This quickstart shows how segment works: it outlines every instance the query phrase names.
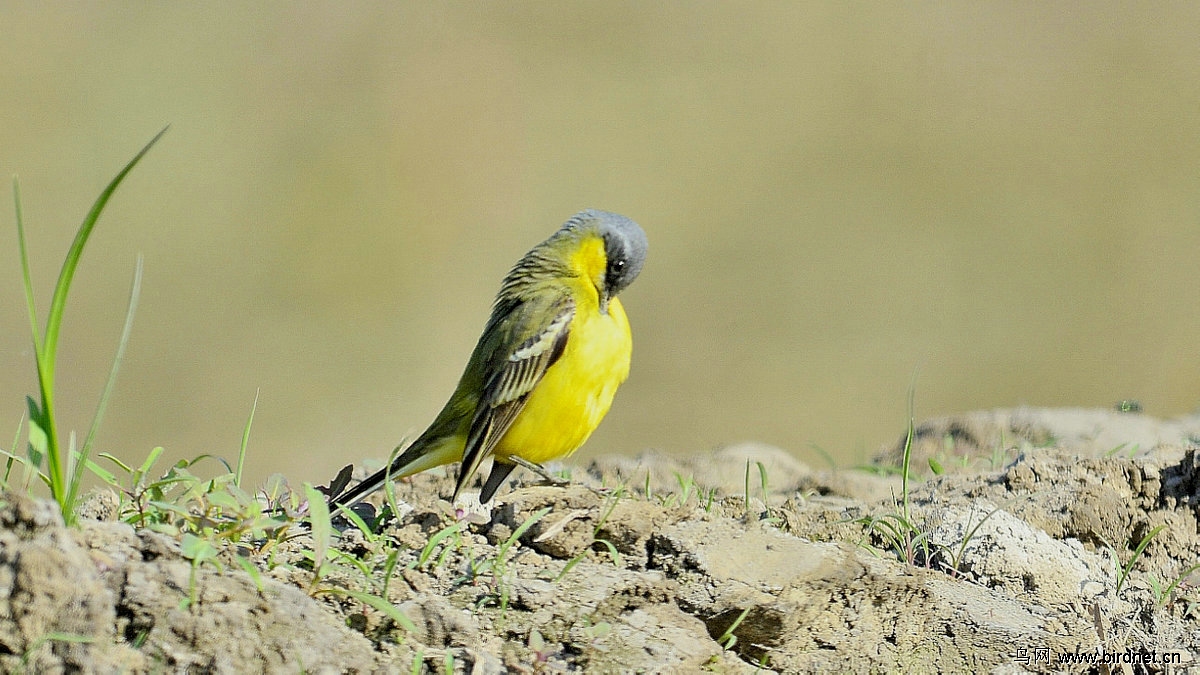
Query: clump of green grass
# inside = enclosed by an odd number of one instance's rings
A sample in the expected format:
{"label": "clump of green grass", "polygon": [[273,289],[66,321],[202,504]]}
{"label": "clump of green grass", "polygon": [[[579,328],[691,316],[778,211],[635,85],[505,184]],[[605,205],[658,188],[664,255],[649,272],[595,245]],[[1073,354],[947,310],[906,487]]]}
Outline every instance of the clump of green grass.
{"label": "clump of green grass", "polygon": [[[222,552],[233,548],[238,554],[231,557],[259,583],[258,570],[241,554],[270,547],[284,540],[290,525],[297,522],[301,500],[280,480],[274,481],[264,495],[253,495],[242,489],[243,468],[254,412],[253,406],[244,431],[236,469],[209,454],[178,462],[159,475],[153,468],[165,450],[155,447],[141,464],[133,465],[105,452],[96,457],[111,465],[107,469],[92,459],[92,450],[131,332],[141,286],[142,262],[137,260],[124,325],[110,371],[86,437],[77,449],[73,432],[65,443],[57,422],[56,387],[58,347],[67,298],[83,254],[102,213],[122,182],[167,130],[163,129],[122,168],[103,190],[79,226],[59,273],[42,331],[35,299],[18,181],[14,180],[14,206],[23,284],[31,330],[40,398],[27,397],[28,414],[25,420],[27,447],[25,458],[8,451],[2,478],[4,488],[14,488],[14,468],[20,463],[25,469],[22,485],[28,491],[34,476],[46,484],[66,523],[76,524],[83,474],[89,470],[118,495],[117,518],[131,525],[169,534],[180,541],[182,555],[192,562],[192,577],[188,594],[181,602],[184,607],[197,601],[196,572],[205,563],[222,568]],[[194,472],[198,464],[215,458],[224,470],[207,479]],[[19,427],[12,445],[15,451],[21,437]]]}
{"label": "clump of green grass", "polygon": [[[273,476],[260,492],[251,493],[241,487],[241,473],[248,451],[248,440],[254,414],[253,407],[244,429],[235,470],[223,459],[210,455],[177,461],[159,475],[154,468],[164,451],[163,447],[155,447],[140,465],[135,467],[108,453],[101,453],[96,457],[116,466],[113,472],[87,459],[87,468],[118,495],[118,519],[135,527],[150,529],[176,538],[195,537],[218,549],[232,547],[242,551],[262,552],[287,538],[290,528],[300,520],[302,501],[300,495],[289,489],[281,477]],[[216,461],[220,469],[207,479],[198,473],[198,468]],[[199,543],[193,543],[191,551],[200,552]],[[203,563],[208,557],[198,556]]]}
{"label": "clump of green grass", "polygon": [[898,510],[877,516],[864,516],[853,521],[863,525],[867,533],[874,532],[886,542],[888,547],[901,559],[911,565],[915,564],[919,557],[927,563],[931,558],[927,532],[917,525],[912,518],[910,508],[910,491],[909,486],[912,449],[915,433],[914,402],[915,394],[915,384],[909,388],[907,409],[908,423],[900,470],[901,478],[901,497]]}
{"label": "clump of green grass", "polygon": [[[694,476],[690,474],[686,477],[678,472],[672,472],[679,487],[679,492],[669,491],[661,493],[653,493],[651,487],[651,472],[647,469],[643,491],[647,500],[652,500],[667,508],[685,507],[694,495],[698,504],[710,513],[718,492],[716,487],[706,488],[700,487],[696,482]],[[623,497],[629,489],[625,484],[619,484],[615,489]]]}
{"label": "clump of green grass", "polygon": [[165,127],[109,182],[83,220],[63,263],[52,297],[44,331],[40,332],[32,282],[20,197],[19,183],[14,179],[13,191],[23,283],[34,348],[41,402],[28,397],[28,463],[46,483],[66,522],[72,525],[76,519],[76,508],[84,468],[111,393],[129,335],[140,289],[141,263],[137,264],[123,331],[109,376],[90,429],[80,449],[76,452],[73,435],[69,443],[64,444],[56,420],[55,390],[58,342],[68,294],[85,247],[103,210],[123,180],[165,132]]}

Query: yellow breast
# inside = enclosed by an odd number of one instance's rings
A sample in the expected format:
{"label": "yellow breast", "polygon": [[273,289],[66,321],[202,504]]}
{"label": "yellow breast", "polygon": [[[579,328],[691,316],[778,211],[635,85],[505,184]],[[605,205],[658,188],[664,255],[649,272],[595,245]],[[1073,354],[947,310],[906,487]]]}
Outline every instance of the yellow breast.
{"label": "yellow breast", "polygon": [[601,313],[593,302],[578,307],[563,354],[548,370],[529,396],[525,406],[494,450],[499,457],[516,456],[538,464],[568,456],[585,442],[609,410],[618,387],[628,377],[631,355],[631,333],[626,315],[619,301],[615,298],[608,303],[608,313]]}

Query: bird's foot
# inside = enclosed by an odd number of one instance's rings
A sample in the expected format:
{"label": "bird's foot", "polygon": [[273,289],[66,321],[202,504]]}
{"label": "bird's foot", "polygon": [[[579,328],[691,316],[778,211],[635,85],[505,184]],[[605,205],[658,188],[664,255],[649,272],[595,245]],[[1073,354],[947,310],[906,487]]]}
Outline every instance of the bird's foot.
{"label": "bird's foot", "polygon": [[558,487],[564,487],[571,484],[570,480],[561,478],[553,475],[540,465],[512,455],[508,460],[536,474],[541,477],[544,483]]}
{"label": "bird's foot", "polygon": [[591,491],[599,497],[606,498],[618,493],[618,489],[607,487],[596,487],[579,483],[575,483],[570,480],[555,476],[550,473],[540,465],[514,456],[509,458],[510,461],[536,474],[542,479],[541,484],[557,487],[565,487],[573,485],[578,485]]}

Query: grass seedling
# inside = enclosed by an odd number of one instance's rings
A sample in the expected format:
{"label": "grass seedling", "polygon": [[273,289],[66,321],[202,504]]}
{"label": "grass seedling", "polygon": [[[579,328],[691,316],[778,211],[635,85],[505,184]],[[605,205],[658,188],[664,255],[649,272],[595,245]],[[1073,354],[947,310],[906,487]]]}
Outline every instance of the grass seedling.
{"label": "grass seedling", "polygon": [[[118,458],[108,453],[100,453],[98,457],[109,461],[115,464],[128,475],[129,483],[127,489],[117,485],[118,489],[122,489],[130,498],[146,489],[145,479],[158,459],[166,450],[160,446],[152,449],[141,465],[136,468],[131,467]],[[117,479],[113,475],[113,480],[108,482],[114,485]]]}
{"label": "grass seedling", "polygon": [[1105,458],[1111,458],[1115,456],[1123,450],[1125,450],[1125,457],[1128,459],[1132,459],[1140,449],[1140,444],[1134,443],[1123,443],[1103,453]]}
{"label": "grass seedling", "polygon": [[1153,538],[1166,528],[1166,525],[1159,525],[1148,532],[1141,540],[1128,561],[1120,570],[1117,577],[1116,593],[1119,595],[1132,570],[1138,559],[1144,552]]}
{"label": "grass seedling", "polygon": [[1009,450],[1015,449],[1015,446],[1009,446],[1006,442],[1006,433],[1002,428],[999,440],[993,447],[989,459],[990,470],[995,471],[1002,467],[1007,463]]}
{"label": "grass seedling", "polygon": [[751,513],[750,512],[750,460],[747,460],[744,471],[744,516],[747,521],[749,521]]}
{"label": "grass seedling", "polygon": [[191,561],[191,568],[189,578],[189,596],[180,602],[180,609],[185,609],[196,604],[198,600],[197,574],[200,566],[205,562],[212,561],[220,566],[216,559],[219,550],[212,543],[191,533],[184,533],[180,542],[180,549],[181,555]]}
{"label": "grass seedling", "polygon": [[1154,593],[1156,606],[1163,607],[1172,601],[1172,597],[1177,587],[1190,575],[1200,569],[1200,563],[1197,563],[1185,569],[1168,584],[1164,587],[1157,577],[1151,577],[1150,582]]}
{"label": "grass seedling", "polygon": [[401,551],[397,548],[391,548],[385,560],[383,574],[383,580],[381,596],[387,598],[390,588],[390,582],[394,572],[398,564]]}
{"label": "grass seedling", "polygon": [[[382,585],[373,581],[372,572],[373,564],[332,547],[332,521],[324,495],[306,483],[303,489],[310,504],[313,542],[313,548],[306,555],[312,562],[314,575],[309,590],[310,596],[325,593],[340,595],[354,599],[382,613],[406,631],[412,632],[417,629],[410,619],[388,600],[390,581],[397,566],[401,549],[391,548],[384,560]],[[357,570],[366,581],[367,590],[362,591],[335,586],[318,587],[318,583],[334,566],[351,567]],[[438,543],[458,530],[459,522],[451,526],[434,535],[426,546],[419,561],[413,561],[408,568],[429,562]],[[370,542],[378,541],[379,535],[374,534],[364,521],[353,511],[343,510],[342,515],[354,523]]]}
{"label": "grass seedling", "polygon": [[[611,495],[609,504],[598,520],[593,530],[592,544],[601,543],[607,548],[614,564],[618,567],[622,566],[620,553],[611,541],[598,537],[605,523],[611,515],[622,497],[626,495],[625,487],[618,487]],[[591,546],[587,549],[570,559],[555,578],[556,583],[565,577],[571,569],[581,561],[586,555]]]}
{"label": "grass seedling", "polygon": [[363,535],[365,541],[371,544],[377,543],[382,536],[378,531],[369,524],[355,511],[343,508],[338,510],[338,517],[346,519],[352,525]]}
{"label": "grass seedling", "polygon": [[863,525],[868,533],[873,532],[880,536],[897,557],[910,565],[916,565],[918,551],[922,551],[924,560],[928,561],[931,557],[926,536],[915,524],[895,512],[882,515],[860,518],[855,521]]}
{"label": "grass seedling", "polygon": [[681,491],[680,504],[685,505],[694,491],[698,496],[701,489],[695,484],[694,475],[690,475],[685,479],[677,474],[677,479],[680,483]]}
{"label": "grass seedling", "polygon": [[915,381],[910,387],[908,392],[907,411],[908,423],[904,450],[902,456],[901,476],[902,486],[902,519],[908,522],[910,513],[909,508],[909,490],[910,470],[912,451],[912,445],[915,433]]}
{"label": "grass seedling", "polygon": [[516,528],[505,541],[501,542],[497,547],[495,556],[491,561],[487,561],[481,566],[480,571],[490,569],[493,575],[494,597],[500,609],[502,615],[506,612],[511,594],[511,590],[505,578],[507,573],[507,556],[509,551],[531,527],[543,518],[551,511],[551,507],[546,507],[531,515]]}
{"label": "grass seedling", "polygon": [[717,641],[721,645],[724,650],[729,651],[737,644],[737,638],[734,633],[749,613],[750,609],[748,606],[739,615],[727,628],[722,635]]}
{"label": "grass seedling", "polygon": [[29,666],[29,661],[33,654],[48,642],[62,642],[80,644],[90,644],[96,642],[95,638],[83,635],[61,632],[50,632],[36,639],[22,655],[21,660],[24,668],[27,670]]}
{"label": "grass seedling", "polygon": [[771,522],[778,520],[772,516],[770,505],[770,496],[768,480],[768,473],[766,467],[761,461],[755,461],[759,472],[760,484],[765,512],[763,519]]}
{"label": "grass seedling", "polygon": [[497,547],[496,558],[497,564],[503,566],[507,553],[531,527],[543,518],[551,511],[551,507],[546,507],[533,514],[524,521],[518,527],[508,538]]}
{"label": "grass seedling", "polygon": [[[107,203],[123,180],[165,132],[165,127],[109,182],[83,220],[69,249],[53,293],[44,332],[40,334],[26,242],[18,181],[14,180],[13,188],[19,249],[27,308],[33,341],[41,399],[39,403],[28,397],[28,434],[31,458],[37,458],[34,467],[40,467],[42,456],[46,459],[45,479],[65,521],[73,525],[76,519],[75,511],[82,475],[81,467],[74,461],[73,448],[63,445],[57,423],[55,379],[57,363],[57,349],[67,296],[84,249],[97,222]],[[108,400],[128,337],[140,287],[141,266],[139,262],[126,315],[125,327],[105,390],[101,396],[97,411],[80,452],[82,459],[86,460]]]}
{"label": "grass seedling", "polygon": [[809,446],[811,450],[821,457],[832,471],[837,471],[838,467],[837,463],[831,454],[819,445],[814,442],[810,442]]}
{"label": "grass seedling", "polygon": [[607,539],[601,538],[596,538],[594,543],[603,544],[608,551],[614,565],[618,567],[622,567],[621,556],[615,545]]}
{"label": "grass seedling", "polygon": [[238,566],[251,578],[255,585],[256,590],[261,594],[264,589],[263,582],[260,570],[252,561],[245,557],[240,555],[235,555],[233,557]]}
{"label": "grass seedling", "polygon": [[926,565],[931,558],[926,534],[912,521],[910,508],[909,487],[912,448],[915,435],[914,404],[915,383],[909,389],[907,407],[908,425],[900,470],[902,483],[900,507],[899,512],[883,514],[882,516],[865,516],[854,521],[863,525],[867,534],[874,532],[884,539],[888,546],[901,559],[912,565],[916,563],[918,551],[922,551]]}
{"label": "grass seedling", "polygon": [[900,468],[893,465],[877,464],[861,464],[853,467],[853,470],[862,472],[866,474],[884,477],[898,475],[900,472]]}
{"label": "grass seedling", "polygon": [[8,489],[13,489],[12,482],[12,470],[15,465],[20,463],[24,470],[24,475],[22,486],[27,492],[34,473],[30,463],[15,455],[15,450],[18,447],[22,430],[25,425],[25,416],[22,414],[13,439],[11,447],[14,453],[0,450],[6,457],[3,478],[0,484]]}
{"label": "grass seedling", "polygon": [[[765,511],[760,520],[774,521],[769,504],[770,498],[767,468],[760,460],[753,463],[757,466],[760,488]],[[750,486],[751,460],[747,460],[744,471],[744,495],[745,517],[747,521],[751,518],[751,491]]]}
{"label": "grass seedling", "polygon": [[[466,525],[465,521],[457,521],[437,532],[427,541],[417,559],[409,564],[409,568],[421,569],[425,567],[433,557],[434,553],[443,540],[452,537],[459,541],[461,532]],[[434,566],[441,566],[452,547],[446,546]]]}
{"label": "grass seedling", "polygon": [[693,493],[698,489],[694,481],[694,477],[690,475],[685,479],[679,472],[674,472],[673,474],[679,486],[680,490],[678,494],[674,493],[669,493],[664,497],[660,499],[660,503],[665,507],[670,508],[674,506],[684,506]]}
{"label": "grass seedling", "polygon": [[1001,507],[997,506],[986,514],[980,521],[972,526],[971,522],[974,515],[973,509],[968,517],[967,530],[956,553],[952,556],[951,563],[951,576],[957,578],[962,558],[969,543],[974,537],[977,532],[990,517],[1001,510]]}

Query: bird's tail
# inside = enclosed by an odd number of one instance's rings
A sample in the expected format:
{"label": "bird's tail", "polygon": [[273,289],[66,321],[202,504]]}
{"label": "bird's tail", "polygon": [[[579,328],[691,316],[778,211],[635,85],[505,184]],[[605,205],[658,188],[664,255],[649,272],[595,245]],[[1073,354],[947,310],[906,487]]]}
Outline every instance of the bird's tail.
{"label": "bird's tail", "polygon": [[462,451],[460,447],[456,456],[453,451],[453,442],[447,443],[448,439],[428,439],[422,436],[390,462],[388,466],[378,471],[350,489],[329,497],[328,504],[332,512],[339,507],[348,508],[356,504],[383,486],[389,480],[394,480],[415,474],[440,465],[460,460]]}

